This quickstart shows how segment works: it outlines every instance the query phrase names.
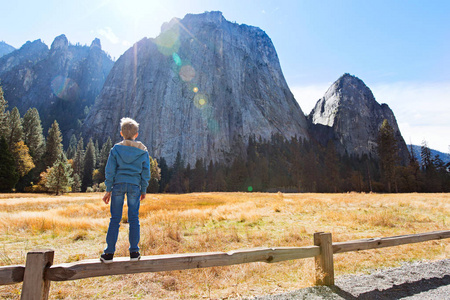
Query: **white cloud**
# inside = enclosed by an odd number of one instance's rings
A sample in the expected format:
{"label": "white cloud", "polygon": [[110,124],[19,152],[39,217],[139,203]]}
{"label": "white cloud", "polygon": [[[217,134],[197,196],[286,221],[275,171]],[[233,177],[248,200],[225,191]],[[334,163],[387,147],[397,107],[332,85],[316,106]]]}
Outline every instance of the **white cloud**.
{"label": "white cloud", "polygon": [[101,35],[103,36],[113,44],[117,44],[121,41],[120,40],[115,34],[110,27],[103,27],[105,28],[98,29],[97,32]]}
{"label": "white cloud", "polygon": [[123,40],[122,43],[122,45],[129,48],[130,47],[133,45],[132,43],[126,40]]}
{"label": "white cloud", "polygon": [[450,139],[450,82],[431,83],[429,82],[396,82],[398,83],[380,84],[371,87],[375,97],[379,103],[386,103],[394,112],[402,134],[406,142],[420,145],[424,139],[427,141],[429,147],[445,153],[449,151]]}

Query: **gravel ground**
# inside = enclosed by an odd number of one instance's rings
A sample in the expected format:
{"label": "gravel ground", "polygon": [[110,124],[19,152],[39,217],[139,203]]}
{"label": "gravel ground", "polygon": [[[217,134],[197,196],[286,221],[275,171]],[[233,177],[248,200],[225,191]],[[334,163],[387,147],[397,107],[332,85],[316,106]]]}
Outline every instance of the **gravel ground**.
{"label": "gravel ground", "polygon": [[387,269],[375,270],[369,275],[347,275],[336,278],[334,287],[311,287],[284,294],[254,297],[253,300],[264,300],[317,299],[405,299],[426,300],[431,299],[441,300],[450,299],[450,259],[431,262],[422,262],[406,263],[400,267]]}

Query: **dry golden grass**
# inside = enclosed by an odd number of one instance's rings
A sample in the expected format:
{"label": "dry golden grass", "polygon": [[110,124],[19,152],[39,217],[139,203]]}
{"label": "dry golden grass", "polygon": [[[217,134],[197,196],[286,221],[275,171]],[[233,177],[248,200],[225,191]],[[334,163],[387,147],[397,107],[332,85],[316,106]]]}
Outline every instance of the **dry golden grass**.
{"label": "dry golden grass", "polygon": [[[312,245],[312,234],[319,231],[332,233],[334,242],[374,237],[381,237],[449,229],[450,215],[450,194],[293,194],[235,193],[202,193],[182,195],[148,195],[141,205],[140,215],[141,225],[141,255],[222,251],[259,247],[303,246]],[[92,278],[65,282],[51,282],[50,299],[193,299],[202,298],[221,299],[283,292],[313,285],[313,258],[272,264],[256,263],[234,266],[203,269]],[[61,196],[26,194],[0,194],[0,265],[24,264],[27,251],[38,248],[50,248],[55,250],[55,264],[99,257],[103,248],[109,217],[109,207],[101,201],[102,194],[72,194]],[[402,262],[425,259],[434,260],[450,257],[450,239],[381,249],[339,254],[335,255],[335,272],[337,276],[349,273],[367,272],[373,268],[395,266]],[[128,237],[125,208],[117,246],[116,256],[128,256]],[[0,287],[0,295],[6,299],[19,299],[21,284]]]}

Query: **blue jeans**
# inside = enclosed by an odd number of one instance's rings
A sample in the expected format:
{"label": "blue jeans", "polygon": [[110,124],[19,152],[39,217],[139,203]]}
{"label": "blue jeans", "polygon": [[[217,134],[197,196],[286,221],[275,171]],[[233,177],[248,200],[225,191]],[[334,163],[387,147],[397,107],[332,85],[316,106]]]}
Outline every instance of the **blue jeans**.
{"label": "blue jeans", "polygon": [[138,252],[139,250],[138,244],[140,239],[139,206],[140,208],[140,188],[138,185],[126,183],[118,183],[113,185],[110,203],[110,208],[111,216],[108,230],[106,238],[107,247],[105,248],[104,253],[114,253],[116,249],[115,248],[118,237],[120,222],[122,218],[122,214],[125,194],[127,195],[128,217],[129,229],[129,241],[130,245],[129,250],[131,252]]}

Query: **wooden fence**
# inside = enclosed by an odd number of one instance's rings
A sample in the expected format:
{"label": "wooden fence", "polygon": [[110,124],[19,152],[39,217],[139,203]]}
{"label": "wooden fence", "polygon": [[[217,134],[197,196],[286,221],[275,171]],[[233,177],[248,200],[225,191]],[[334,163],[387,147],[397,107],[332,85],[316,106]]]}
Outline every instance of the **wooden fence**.
{"label": "wooden fence", "polygon": [[0,285],[5,285],[23,282],[21,299],[47,299],[51,281],[64,281],[101,276],[190,269],[232,265],[255,262],[261,262],[272,263],[289,260],[315,257],[315,267],[316,285],[334,285],[334,277],[333,254],[355,251],[373,249],[450,238],[450,230],[381,238],[374,238],[343,242],[333,243],[331,233],[325,233],[319,232],[314,234],[314,245],[305,247],[260,248],[240,250],[228,252],[217,252],[144,256],[138,261],[131,261],[127,258],[115,258],[113,263],[109,264],[101,263],[99,259],[86,260],[72,263],[53,265],[54,250],[38,250],[27,253],[26,265],[15,265],[0,267]]}

